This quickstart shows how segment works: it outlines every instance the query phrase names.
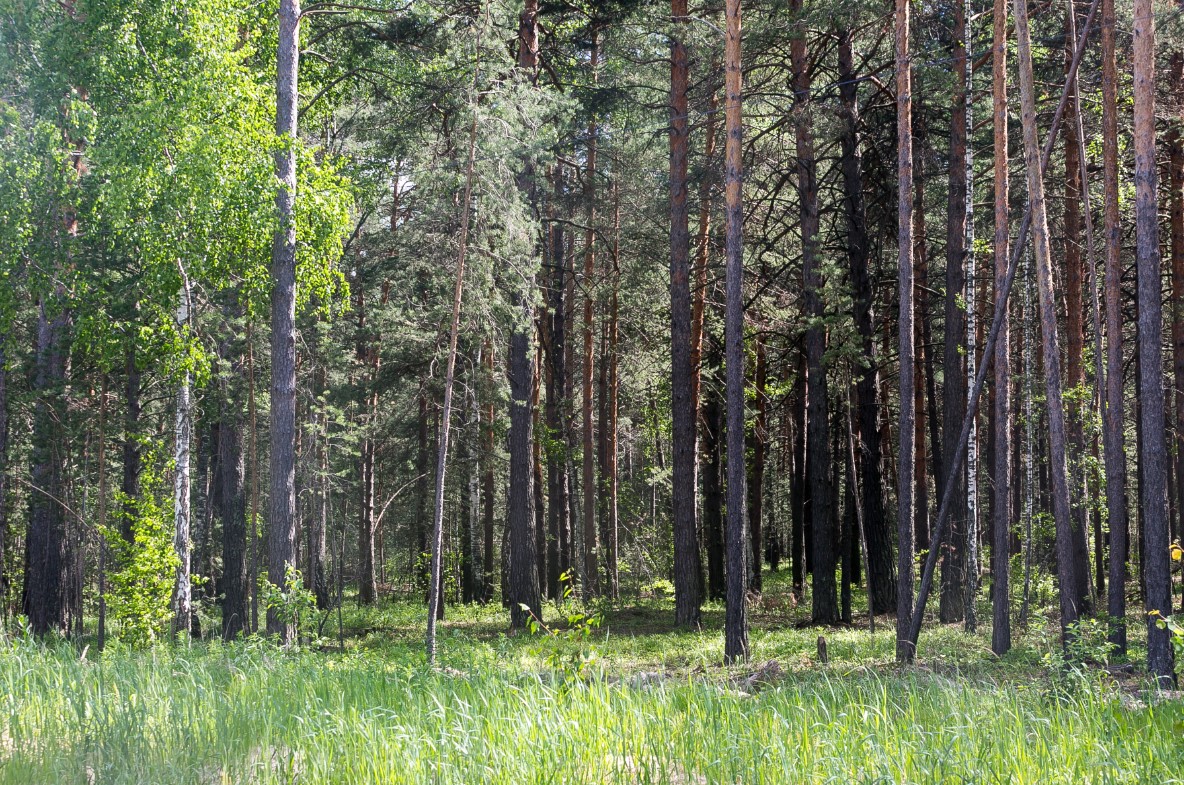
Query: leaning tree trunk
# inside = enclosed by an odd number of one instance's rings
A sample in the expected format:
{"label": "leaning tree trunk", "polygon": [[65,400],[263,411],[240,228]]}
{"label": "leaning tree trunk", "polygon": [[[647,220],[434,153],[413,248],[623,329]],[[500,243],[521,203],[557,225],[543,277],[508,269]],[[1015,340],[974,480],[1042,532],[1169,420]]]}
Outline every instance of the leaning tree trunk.
{"label": "leaning tree trunk", "polygon": [[725,331],[727,423],[727,534],[727,595],[725,629],[725,663],[745,662],[749,655],[746,603],[746,572],[745,491],[744,360],[743,245],[742,160],[741,156],[742,134],[741,12],[740,0],[726,0],[725,99],[725,202],[726,308]]}
{"label": "leaning tree trunk", "polygon": [[912,661],[915,651],[907,642],[911,621],[913,587],[914,485],[915,433],[915,395],[914,326],[913,239],[912,232],[913,202],[911,76],[909,35],[910,19],[910,0],[895,0],[895,42],[898,186],[898,266],[900,389],[900,448],[897,492],[898,503],[897,626],[896,658],[903,662]]}
{"label": "leaning tree trunk", "polygon": [[869,270],[870,247],[863,196],[862,161],[858,137],[859,109],[853,50],[853,34],[849,29],[839,32],[839,77],[842,108],[841,156],[844,187],[844,203],[847,222],[847,245],[853,300],[853,320],[862,342],[863,365],[856,380],[854,405],[857,411],[856,430],[859,446],[859,475],[861,482],[861,515],[863,530],[867,537],[869,582],[873,589],[872,613],[886,613],[895,610],[896,591],[890,525],[884,514],[881,445],[879,425],[879,385],[874,322],[874,292]]}
{"label": "leaning tree trunk", "polygon": [[[276,155],[276,174],[280,184],[276,197],[279,225],[274,236],[272,256],[271,327],[271,355],[272,363],[270,435],[271,444],[269,509],[268,580],[275,586],[286,587],[286,572],[296,565],[295,427],[296,357],[295,305],[296,301],[296,228],[295,217],[299,34],[299,0],[281,0],[279,14],[276,133],[285,142]],[[287,644],[295,634],[294,625],[269,608],[267,614],[267,631]]]}
{"label": "leaning tree trunk", "polygon": [[1140,362],[1138,397],[1144,439],[1152,442],[1139,454],[1142,473],[1140,489],[1143,505],[1142,525],[1146,547],[1139,553],[1144,566],[1148,640],[1148,668],[1163,684],[1174,680],[1172,648],[1168,632],[1157,625],[1157,616],[1171,614],[1171,587],[1167,493],[1167,460],[1164,439],[1165,421],[1162,358],[1161,264],[1158,232],[1155,121],[1155,29],[1152,0],[1134,0],[1134,113],[1136,248],[1138,307],[1138,342]]}
{"label": "leaning tree trunk", "polygon": [[[701,565],[696,532],[696,473],[695,468],[696,413],[692,407],[693,369],[691,359],[692,307],[690,289],[690,255],[689,212],[687,200],[688,118],[688,52],[680,34],[671,38],[671,123],[669,137],[671,208],[670,243],[672,457],[672,521],[674,548],[675,618],[678,626],[699,626],[702,589]],[[672,0],[672,11],[679,34],[687,27],[688,7],[686,0]]]}
{"label": "leaning tree trunk", "polygon": [[1055,526],[1062,631],[1067,632],[1081,613],[1081,599],[1077,594],[1076,562],[1073,553],[1065,447],[1066,435],[1060,372],[1060,351],[1040,150],[1036,125],[1035,89],[1027,6],[1027,0],[1015,0],[1015,23],[1017,32],[1021,110],[1029,200],[1032,212],[1033,248],[1036,266],[1049,436],[1049,467],[1053,514]]}

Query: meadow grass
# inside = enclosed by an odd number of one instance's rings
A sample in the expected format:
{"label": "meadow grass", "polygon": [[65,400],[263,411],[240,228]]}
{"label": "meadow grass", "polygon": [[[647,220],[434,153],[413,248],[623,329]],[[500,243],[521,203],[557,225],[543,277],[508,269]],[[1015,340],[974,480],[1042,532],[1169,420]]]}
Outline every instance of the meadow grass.
{"label": "meadow grass", "polygon": [[[606,610],[606,623],[588,640],[505,634],[501,607],[454,609],[441,639],[441,670],[428,670],[422,654],[423,608],[418,602],[396,601],[344,614],[348,646],[281,651],[266,641],[207,642],[131,651],[113,645],[99,656],[74,644],[41,645],[18,635],[0,648],[0,783],[594,783],[1164,783],[1184,781],[1184,708],[1178,700],[1156,701],[1097,675],[1051,677],[1040,662],[1044,637],[1030,635],[1003,661],[991,657],[983,638],[949,626],[930,631],[918,666],[902,669],[892,664],[893,644],[886,617],[875,637],[862,628],[828,629],[829,665],[814,662],[818,629],[801,627],[798,610],[754,608],[753,665],[724,669],[716,606],[707,606],[706,632],[673,632],[668,603],[652,600]],[[582,677],[554,666],[556,649],[572,654],[595,649],[601,659]]]}

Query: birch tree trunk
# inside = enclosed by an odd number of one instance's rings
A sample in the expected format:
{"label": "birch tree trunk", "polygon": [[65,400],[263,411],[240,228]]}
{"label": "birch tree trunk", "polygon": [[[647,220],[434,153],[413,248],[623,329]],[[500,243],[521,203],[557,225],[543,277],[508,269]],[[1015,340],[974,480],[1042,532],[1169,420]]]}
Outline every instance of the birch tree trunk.
{"label": "birch tree trunk", "polygon": [[[286,571],[296,565],[295,424],[296,373],[296,339],[295,316],[296,288],[296,230],[295,219],[297,122],[300,0],[281,0],[279,11],[276,132],[283,145],[276,155],[276,174],[280,184],[276,198],[279,225],[274,236],[272,255],[271,328],[271,391],[268,580],[275,586],[286,588]],[[290,643],[295,633],[294,625],[269,608],[267,614],[267,632],[278,636],[283,644]]]}
{"label": "birch tree trunk", "polygon": [[[174,429],[174,548],[178,558],[173,591],[173,633],[189,634],[192,626],[192,598],[191,575],[190,496],[191,487],[190,462],[192,427],[190,373],[187,368],[183,373],[176,395]],[[191,316],[191,299],[188,279],[183,284],[175,317],[178,329],[183,333],[188,333]]]}

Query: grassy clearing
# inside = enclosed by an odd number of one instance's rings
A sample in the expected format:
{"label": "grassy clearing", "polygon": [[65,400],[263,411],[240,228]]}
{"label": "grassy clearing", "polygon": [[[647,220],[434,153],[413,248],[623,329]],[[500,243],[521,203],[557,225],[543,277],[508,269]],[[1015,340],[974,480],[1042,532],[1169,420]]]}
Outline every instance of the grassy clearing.
{"label": "grassy clearing", "polygon": [[[543,664],[554,647],[579,648],[579,641],[505,635],[501,608],[455,609],[441,641],[442,672],[429,672],[421,662],[422,607],[412,602],[390,602],[375,610],[346,612],[347,650],[280,652],[264,642],[208,643],[135,652],[110,649],[97,658],[65,644],[47,648],[21,638],[0,650],[0,782],[7,783],[573,783],[797,783],[834,782],[1163,783],[1184,781],[1184,709],[1180,701],[1150,702],[1099,678],[1051,681],[1041,668],[1041,636],[1029,636],[1002,662],[990,657],[984,638],[945,627],[926,634],[922,665],[902,671],[892,665],[892,632],[886,628],[873,637],[864,629],[828,630],[830,665],[813,663],[817,629],[798,628],[799,614],[790,608],[756,609],[753,667],[724,670],[719,632],[671,632],[664,602],[611,611],[591,642],[601,657],[592,678],[578,681]],[[714,628],[722,609],[709,607],[706,622]]]}

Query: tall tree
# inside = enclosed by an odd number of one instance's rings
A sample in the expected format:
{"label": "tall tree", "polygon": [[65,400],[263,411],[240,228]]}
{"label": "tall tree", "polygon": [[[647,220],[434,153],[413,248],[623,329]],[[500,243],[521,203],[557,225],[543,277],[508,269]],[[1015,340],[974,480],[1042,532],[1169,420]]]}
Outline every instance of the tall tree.
{"label": "tall tree", "polygon": [[1125,591],[1128,527],[1126,500],[1126,473],[1125,440],[1123,430],[1124,412],[1121,292],[1121,228],[1119,212],[1119,191],[1116,39],[1114,0],[1102,0],[1101,40],[1102,44],[1102,91],[1103,197],[1105,265],[1106,361],[1106,386],[1103,413],[1103,431],[1106,485],[1106,505],[1110,539],[1110,558],[1108,612],[1111,619],[1110,641],[1122,652],[1126,651]]}
{"label": "tall tree", "polygon": [[[276,198],[279,225],[273,240],[271,280],[271,377],[270,466],[268,580],[277,587],[286,587],[286,571],[296,563],[295,425],[296,373],[296,220],[295,216],[297,136],[300,0],[280,0],[279,16],[276,133],[282,144],[276,155],[276,176],[280,183]],[[293,625],[269,607],[267,614],[267,631],[288,644],[295,633]]]}
{"label": "tall tree", "polygon": [[910,30],[910,0],[895,0],[895,54],[897,145],[899,347],[900,365],[900,446],[897,493],[898,508],[897,621],[896,657],[898,661],[911,662],[916,652],[910,643],[913,585],[914,492],[915,424],[914,300],[913,263],[913,162]]}
{"label": "tall tree", "polygon": [[[1010,601],[1011,496],[1010,387],[1010,340],[1009,319],[1004,318],[995,346],[994,359],[994,450],[992,516],[992,600],[993,606],[992,651],[1000,656],[1011,649]],[[993,16],[992,82],[994,135],[994,252],[996,298],[1000,297],[1004,289],[1009,265],[1009,174],[1007,81],[1008,13],[1006,0],[994,0]]]}
{"label": "tall tree", "polygon": [[696,415],[692,402],[693,371],[691,359],[692,306],[690,288],[690,243],[687,192],[688,131],[688,53],[684,38],[689,18],[687,0],[671,0],[676,33],[671,37],[671,84],[669,141],[670,159],[670,244],[672,461],[672,519],[674,551],[675,619],[679,626],[699,626],[702,589],[702,570],[696,534],[696,473],[695,469]]}
{"label": "tall tree", "polygon": [[[525,275],[515,294],[515,316],[511,335],[508,368],[510,387],[510,416],[509,441],[510,473],[507,504],[508,555],[507,596],[512,628],[522,628],[533,615],[542,618],[536,561],[533,506],[532,435],[533,420],[531,402],[534,372],[531,339],[534,329],[534,305],[528,289],[534,282],[534,275]],[[517,67],[532,84],[537,83],[539,37],[538,0],[526,0],[519,16]],[[533,162],[527,158],[519,175],[519,189],[529,200],[533,200]]]}
{"label": "tall tree", "polygon": [[725,662],[732,663],[747,661],[749,654],[748,631],[746,609],[746,535],[745,498],[744,327],[743,274],[742,127],[742,93],[741,0],[726,0],[725,89],[725,218],[726,298],[725,339],[727,430],[727,509],[726,513],[727,567],[727,595],[725,629]]}
{"label": "tall tree", "polygon": [[[967,259],[968,189],[966,159],[968,143],[968,79],[970,66],[965,31],[967,22],[965,3],[955,3],[955,38],[953,53],[955,84],[950,121],[949,186],[946,250],[945,328],[943,366],[943,441],[944,471],[956,473],[955,498],[966,499],[966,473],[953,470],[954,462],[950,458],[957,449],[956,441],[966,410],[966,309],[974,304],[965,300]],[[931,546],[941,548],[942,565],[939,618],[946,623],[964,620],[965,610],[965,581],[967,536],[966,503],[953,507],[949,524],[949,535],[945,543],[934,542]],[[944,487],[947,477],[941,477],[938,485]]]}
{"label": "tall tree", "polygon": [[[585,236],[582,288],[584,292],[583,319],[583,357],[581,372],[583,431],[582,467],[583,475],[584,591],[585,599],[595,596],[599,593],[599,540],[596,522],[596,496],[593,405],[594,336],[593,315],[596,249],[595,210],[597,166],[597,125],[594,117],[589,121],[584,178],[584,194],[587,226]],[[598,65],[599,50],[595,31],[589,59],[594,82]]]}
{"label": "tall tree", "polygon": [[[192,625],[192,587],[191,583],[192,549],[190,526],[190,493],[191,487],[190,464],[192,421],[191,381],[189,369],[185,368],[182,372],[176,395],[174,434],[174,547],[177,557],[173,595],[173,631],[188,635]],[[192,305],[189,281],[183,273],[183,282],[176,314],[177,327],[184,335],[189,332]]]}
{"label": "tall tree", "polygon": [[1060,354],[1041,157],[1036,125],[1035,90],[1027,0],[1015,0],[1014,6],[1024,148],[1036,270],[1049,435],[1049,466],[1053,514],[1056,533],[1056,556],[1059,585],[1062,631],[1069,630],[1081,612],[1081,598],[1077,596],[1076,562],[1073,554],[1065,448],[1066,436],[1060,370]]}
{"label": "tall tree", "polygon": [[1135,0],[1133,25],[1135,190],[1139,373],[1138,384],[1139,415],[1145,440],[1154,440],[1140,453],[1143,544],[1141,555],[1144,565],[1148,639],[1148,670],[1164,683],[1174,680],[1173,657],[1168,632],[1158,627],[1156,615],[1171,614],[1171,589],[1167,487],[1167,458],[1164,437],[1165,420],[1162,357],[1161,263],[1159,246],[1155,120],[1155,26],[1152,0]]}
{"label": "tall tree", "polygon": [[858,78],[855,72],[852,30],[844,29],[839,32],[838,56],[842,127],[841,148],[845,211],[847,222],[847,249],[853,298],[853,317],[862,345],[862,366],[856,380],[854,404],[857,412],[856,432],[859,444],[859,475],[861,479],[861,521],[868,540],[868,579],[873,588],[873,613],[885,613],[895,610],[896,590],[889,523],[884,514],[881,445],[879,423],[879,374],[873,311],[874,292],[869,269],[870,246],[863,192],[863,168],[859,136]]}
{"label": "tall tree", "polygon": [[818,250],[819,209],[810,102],[811,77],[801,0],[791,0],[790,9],[797,19],[797,29],[791,44],[791,66],[794,89],[793,110],[797,159],[797,186],[800,209],[800,225],[802,249],[803,311],[808,323],[805,333],[807,368],[807,455],[810,487],[813,564],[812,616],[815,623],[830,624],[839,620],[835,578],[835,551],[837,544],[831,498],[831,453],[829,419],[829,399],[825,361],[826,331],[822,322],[826,309],[822,299],[823,275]]}

